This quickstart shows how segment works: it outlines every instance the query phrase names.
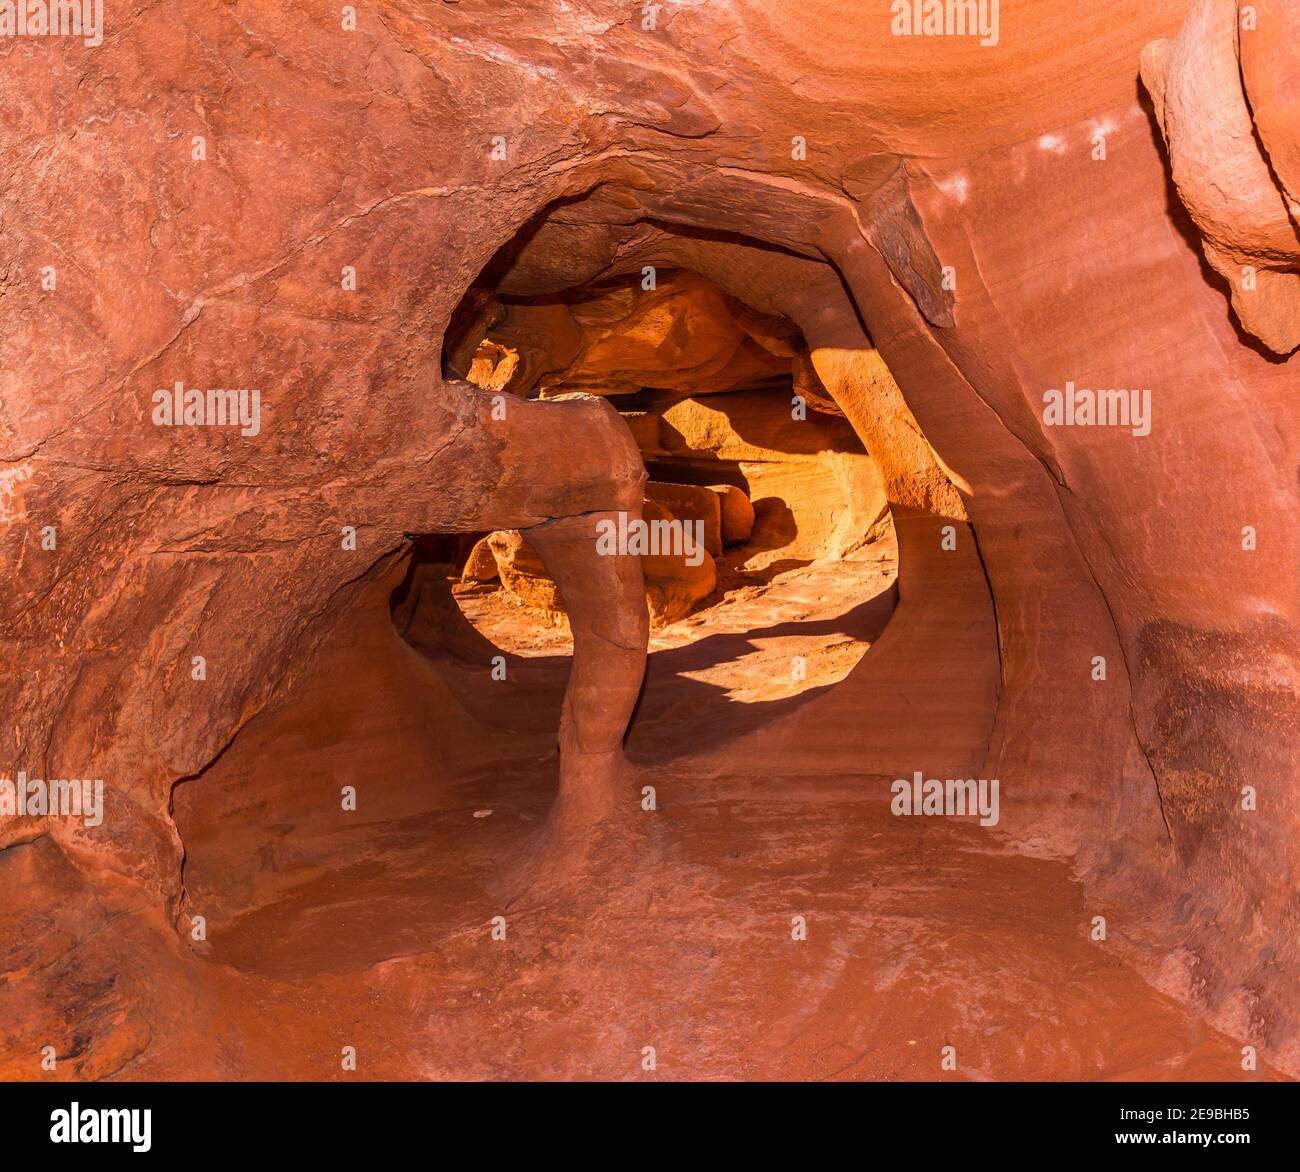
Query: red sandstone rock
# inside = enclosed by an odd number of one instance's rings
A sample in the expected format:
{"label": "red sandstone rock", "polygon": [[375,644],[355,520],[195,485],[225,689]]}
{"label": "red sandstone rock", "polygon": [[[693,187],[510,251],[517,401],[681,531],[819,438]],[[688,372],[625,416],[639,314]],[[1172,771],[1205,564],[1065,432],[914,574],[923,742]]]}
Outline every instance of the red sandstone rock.
{"label": "red sandstone rock", "polygon": [[[703,513],[700,502],[712,503],[712,531],[715,544],[721,547],[717,497],[707,489],[671,485],[647,486],[659,490],[643,503],[643,518],[649,524],[677,526],[678,544],[661,549],[657,541],[651,553],[633,552],[630,556],[641,562],[651,626],[657,629],[681,619],[714,590],[716,575],[708,535],[709,523],[701,519],[706,537],[702,545],[696,545],[694,529],[688,534],[680,530],[679,522],[695,520],[689,512],[676,514],[657,498],[664,497]],[[560,623],[568,613],[566,602],[540,556],[525,537],[517,532],[496,532],[486,539],[503,589],[519,604],[535,609],[547,623]],[[471,577],[468,563],[461,580],[482,582],[491,580],[478,571]],[[670,529],[668,542],[675,540]]]}
{"label": "red sandstone rock", "polygon": [[[1254,60],[1259,53],[1255,40],[1273,41],[1288,32],[1286,16],[1264,11],[1264,29],[1238,29],[1237,0],[1197,0],[1176,39],[1152,42],[1142,53],[1142,78],[1153,100],[1170,155],[1174,179],[1181,197],[1203,235],[1206,258],[1230,286],[1233,305],[1243,325],[1276,352],[1285,354],[1300,346],[1300,229],[1294,219],[1300,207],[1280,188],[1261,146],[1243,87],[1237,48],[1239,35]],[[1271,136],[1282,143],[1295,140],[1296,117],[1277,113],[1276,104],[1261,93]],[[1286,146],[1279,147],[1284,167],[1287,163]]]}
{"label": "red sandstone rock", "polygon": [[535,608],[553,616],[564,615],[564,606],[556,587],[537,553],[519,533],[514,531],[498,531],[487,539],[503,587],[521,604]]}
{"label": "red sandstone rock", "polygon": [[[935,1078],[924,1058],[955,1038],[965,1078],[1237,1078],[1246,1043],[1269,1070],[1300,1074],[1297,732],[1300,417],[1297,413],[1295,7],[1259,0],[1253,36],[1232,0],[1004,4],[1002,41],[892,36],[886,12],[831,0],[681,5],[645,31],[622,0],[388,3],[345,32],[333,15],[293,1],[277,6],[185,3],[125,13],[100,47],[6,39],[0,404],[3,685],[0,773],[105,778],[104,823],[0,814],[0,1077],[32,1079],[53,1044],[60,1078],[333,1078],[344,1021],[373,1077],[636,1077],[628,1039],[663,1038],[661,1077]],[[714,614],[670,660],[651,654],[660,711],[633,766],[622,753],[647,661],[646,587],[638,560],[595,556],[596,523],[640,510],[651,431],[656,461],[743,470],[773,571],[798,573],[768,637],[871,643],[848,677],[810,696],[782,671],[752,703],[717,699],[751,641]],[[389,605],[418,535],[516,531],[537,551],[571,618],[574,659],[514,657],[494,680],[492,643],[457,614],[444,569],[419,575],[406,628],[455,646],[459,676],[399,637]],[[996,831],[888,817],[888,778],[912,772],[1001,778],[1004,816]],[[799,595],[893,515],[900,555],[897,587],[836,614]],[[1152,389],[1152,431],[1047,425],[1041,395],[1065,384]],[[185,387],[260,389],[258,429],[154,425],[152,395]],[[796,962],[761,925],[788,932],[792,873],[816,928]],[[631,431],[608,402],[556,398],[579,388],[638,404],[662,390]],[[510,946],[488,954],[481,925],[512,916]],[[474,361],[485,340],[518,353],[518,366]],[[1104,954],[1086,939],[1099,908],[1112,926]]]}
{"label": "red sandstone rock", "polygon": [[1286,0],[1243,1],[1238,7],[1238,48],[1243,83],[1249,103],[1252,120],[1267,153],[1271,171],[1286,194],[1293,219],[1300,208],[1300,49],[1300,11]]}
{"label": "red sandstone rock", "polygon": [[647,498],[659,505],[674,519],[685,522],[697,522],[702,526],[703,544],[707,552],[715,557],[721,555],[723,546],[721,504],[718,496],[710,488],[686,484],[668,484],[652,480],[646,483]]}
{"label": "red sandstone rock", "polygon": [[710,485],[711,490],[718,495],[720,506],[720,518],[722,542],[728,547],[745,543],[751,539],[755,517],[752,503],[744,491],[732,485]]}
{"label": "red sandstone rock", "polygon": [[[688,555],[673,548],[644,556],[643,561],[651,626],[655,628],[666,626],[683,618],[704,598],[712,592],[716,584],[716,570],[714,560],[707,546]],[[690,518],[678,518],[664,506],[653,500],[647,500],[644,506],[644,517],[649,522],[670,522]]]}
{"label": "red sandstone rock", "polygon": [[466,562],[461,575],[461,581],[465,583],[487,583],[497,580],[500,575],[496,553],[491,543],[492,534],[475,544]]}

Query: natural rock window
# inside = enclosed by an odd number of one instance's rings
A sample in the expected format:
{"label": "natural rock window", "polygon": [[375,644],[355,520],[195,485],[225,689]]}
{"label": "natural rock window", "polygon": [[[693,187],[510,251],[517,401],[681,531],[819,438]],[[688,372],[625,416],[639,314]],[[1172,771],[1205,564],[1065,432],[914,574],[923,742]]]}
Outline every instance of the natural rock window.
{"label": "natural rock window", "polygon": [[[1254,1105],[1252,1084],[1300,1076],[1300,478],[1300,101],[1300,9],[1293,0],[935,2],[536,0],[104,4],[103,28],[52,28],[97,4],[0,3],[0,309],[0,1070],[7,1101],[81,1080],[734,1080],[1214,1082],[1223,1107]],[[1065,1113],[998,1106],[967,1131],[919,1091],[917,1135],[999,1145],[1025,1117],[1082,1122]],[[17,1106],[4,1148],[47,1114]],[[1187,1128],[1248,1131],[1267,1113]]]}
{"label": "natural rock window", "polygon": [[[657,548],[642,559],[651,632],[650,685],[632,734],[634,744],[646,739],[649,722],[677,713],[677,734],[690,735],[695,721],[680,721],[682,707],[715,720],[715,738],[736,718],[716,702],[774,703],[843,678],[883,628],[893,607],[897,552],[882,474],[812,368],[806,344],[791,321],[755,312],[695,273],[673,269],[659,273],[651,292],[640,275],[546,297],[509,300],[495,312],[490,337],[475,349],[477,369],[488,351],[510,353],[522,380],[494,380],[490,388],[552,399],[578,391],[608,396],[631,431],[648,472],[641,514],[650,525],[685,524],[687,548]],[[473,627],[509,659],[566,655],[572,647],[562,595],[525,537],[514,531],[485,534],[462,556],[413,573],[426,583],[430,573],[458,578],[451,590]],[[455,656],[450,638],[406,601],[397,613],[414,638],[462,677],[484,667],[485,644],[474,641],[470,660]],[[568,367],[553,369],[556,349],[571,357]]]}

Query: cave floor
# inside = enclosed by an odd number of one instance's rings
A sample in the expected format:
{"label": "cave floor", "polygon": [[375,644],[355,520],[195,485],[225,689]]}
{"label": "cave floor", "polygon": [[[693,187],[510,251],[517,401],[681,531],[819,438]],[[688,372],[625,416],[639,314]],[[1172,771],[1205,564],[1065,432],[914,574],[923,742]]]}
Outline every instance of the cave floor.
{"label": "cave floor", "polygon": [[[499,864],[544,818],[550,794],[535,772],[467,778],[455,787],[455,808],[362,829],[366,862],[321,874],[281,900],[213,935],[214,957],[246,973],[249,990],[275,991],[256,1016],[275,1021],[277,1064],[285,1074],[332,1078],[333,1055],[345,1043],[359,1047],[365,1076],[383,1078],[1023,1079],[1058,1078],[1223,1079],[1239,1075],[1239,1050],[1087,938],[1083,893],[1063,865],[995,851],[975,827],[882,815],[883,803],[819,797],[816,786],[775,799],[760,798],[752,781],[724,796],[683,791],[663,803],[655,832],[611,874],[519,904],[493,893]],[[944,1046],[956,1047],[957,1072],[940,1070]],[[676,794],[672,779],[646,774],[663,793]],[[492,939],[491,919],[505,916],[505,940]],[[805,917],[807,940],[793,940],[794,916]],[[655,1049],[654,1074],[641,1070],[645,1046]]]}
{"label": "cave floor", "polygon": [[[253,722],[207,776],[178,790],[177,817],[188,847],[188,896],[211,925],[201,960],[185,962],[194,1001],[119,1073],[121,1077],[207,1077],[425,1079],[1240,1079],[1240,1047],[1146,982],[1108,946],[1090,942],[1083,891],[1065,863],[1020,856],[972,822],[889,815],[889,777],[783,775],[780,763],[746,760],[743,722],[764,703],[735,703],[776,660],[725,687],[709,674],[719,639],[746,638],[721,620],[660,635],[648,695],[630,743],[636,787],[654,786],[659,810],[635,815],[600,842],[584,870],[566,880],[530,885],[523,864],[543,825],[559,775],[552,735],[506,734],[462,717],[447,724],[445,695],[423,712],[403,713],[403,697],[439,686],[426,658],[400,642],[379,607],[341,630],[316,673],[277,717]],[[845,607],[811,576],[782,584],[765,605],[788,620],[764,655],[787,661],[801,639],[840,641]],[[323,791],[368,771],[360,815],[324,816],[303,789],[323,777]],[[693,768],[691,750],[705,734],[737,745],[735,771]],[[852,656],[831,666],[846,671],[888,614],[863,610]],[[893,577],[879,550],[861,566],[883,598]],[[286,779],[275,755],[295,743],[298,778]],[[408,746],[427,735],[425,754],[393,760],[393,745]],[[356,1074],[339,1068],[343,1046],[357,1048]],[[941,1067],[944,1047],[955,1047],[956,1070]],[[801,589],[810,606],[791,608],[791,592]],[[752,634],[759,620],[733,615]]]}
{"label": "cave floor", "polygon": [[[890,533],[831,562],[754,556],[748,550],[731,551],[718,561],[719,581],[716,591],[688,618],[650,633],[646,685],[626,742],[630,759],[648,764],[698,754],[702,748],[715,749],[797,709],[844,679],[886,627],[896,605],[897,541]],[[476,628],[502,650],[521,658],[530,681],[550,685],[550,711],[536,723],[556,725],[572,642],[566,622],[551,626],[542,612],[525,607],[495,585],[456,588],[460,607]],[[444,660],[443,671],[460,677],[462,699],[474,700],[473,710],[483,712],[492,693],[465,677],[482,673]]]}

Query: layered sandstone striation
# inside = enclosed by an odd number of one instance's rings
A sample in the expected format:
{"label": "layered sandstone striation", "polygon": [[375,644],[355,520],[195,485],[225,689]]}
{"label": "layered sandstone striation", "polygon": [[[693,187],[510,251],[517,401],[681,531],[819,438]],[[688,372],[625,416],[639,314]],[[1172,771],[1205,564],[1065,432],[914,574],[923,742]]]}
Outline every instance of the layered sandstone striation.
{"label": "layered sandstone striation", "polygon": [[[1300,653],[1296,38],[1291,4],[1221,0],[1003,4],[1000,40],[894,35],[888,13],[829,0],[664,5],[649,25],[623,0],[390,0],[347,23],[313,5],[113,7],[104,44],[6,38],[4,148],[0,425],[2,776],[102,778],[103,821],[0,808],[0,1077],[342,1077],[336,1054],[358,1038],[367,1077],[639,1077],[639,1046],[659,1041],[663,1077],[936,1077],[928,1058],[955,1037],[966,1077],[1242,1077],[1242,1045],[1258,1049],[1261,1073],[1300,1074],[1300,791],[1296,787]],[[720,582],[652,635],[643,560],[596,554],[600,523],[642,519],[649,481],[717,494]],[[516,655],[471,623],[457,590],[499,594],[515,571],[564,607],[568,641]],[[891,817],[889,783],[914,775],[1001,779],[999,825]],[[1150,390],[1150,431],[1047,422],[1043,393],[1067,386]],[[255,424],[208,417],[208,390],[258,391]],[[195,419],[158,422],[155,395],[202,389]],[[793,961],[787,944],[793,914],[819,926]]]}
{"label": "layered sandstone striation", "polygon": [[1300,208],[1296,148],[1300,86],[1294,37],[1300,23],[1293,6],[1282,2],[1238,4],[1237,0],[1195,0],[1177,37],[1152,41],[1142,53],[1142,79],[1154,105],[1168,150],[1174,182],[1202,237],[1206,259],[1229,286],[1232,305],[1244,328],[1280,355],[1300,347]]}

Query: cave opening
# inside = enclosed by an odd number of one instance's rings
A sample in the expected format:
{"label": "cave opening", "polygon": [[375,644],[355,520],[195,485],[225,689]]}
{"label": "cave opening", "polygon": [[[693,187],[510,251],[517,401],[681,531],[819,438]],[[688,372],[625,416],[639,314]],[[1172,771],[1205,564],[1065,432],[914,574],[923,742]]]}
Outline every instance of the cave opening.
{"label": "cave opening", "polygon": [[[580,900],[546,904],[579,966],[601,968],[642,936],[641,886],[673,901],[683,865],[708,889],[751,892],[735,860],[766,843],[770,901],[780,901],[781,860],[806,857],[829,892],[849,891],[866,872],[846,858],[846,839],[883,844],[880,866],[906,866],[917,832],[888,818],[888,783],[921,762],[941,777],[976,772],[989,744],[999,673],[995,617],[959,480],[925,439],[834,265],[763,241],[647,218],[602,191],[551,207],[498,251],[452,312],[441,355],[443,380],[480,416],[487,443],[529,454],[512,462],[548,479],[537,508],[523,479],[516,529],[478,525],[469,499],[454,528],[415,533],[358,581],[356,600],[278,706],[254,717],[198,781],[177,787],[173,814],[185,847],[186,904],[213,910],[210,958],[246,973],[333,981],[342,972],[432,965],[452,997],[475,998],[483,975],[464,948],[484,924],[530,906],[564,793],[564,730],[578,669],[577,639],[621,608],[603,606],[598,569],[569,578],[587,612],[583,628],[534,543],[552,526],[584,518],[581,478],[605,458],[569,440],[553,421],[584,420],[636,467],[623,507],[644,519],[699,524],[704,553],[693,566],[686,547],[641,558],[648,650],[626,713],[599,669],[578,682],[589,712],[615,712],[620,792],[666,817],[620,828],[603,855],[555,881],[600,887],[618,922],[596,940],[577,921]],[[674,929],[683,964],[709,950],[725,900]],[[726,967],[737,974],[756,959],[736,954]],[[644,648],[614,633],[614,651]]]}
{"label": "cave opening", "polygon": [[[1296,350],[1300,340],[1300,6],[1289,0],[1009,5],[1005,38],[903,35],[879,4],[422,1],[324,11],[288,4],[139,5],[92,54],[68,38],[14,45],[5,76],[28,118],[10,120],[0,512],[7,587],[0,637],[10,654],[0,798],[0,1078],[183,1079],[1267,1079],[1300,1073],[1300,798],[1294,785],[1300,634]],[[94,814],[53,800],[63,777],[95,788]]]}
{"label": "cave opening", "polygon": [[[610,400],[634,439],[646,472],[642,512],[647,547],[641,550],[650,633],[646,683],[626,740],[630,757],[650,761],[687,753],[703,739],[724,743],[845,678],[884,630],[897,602],[897,543],[881,470],[815,371],[803,333],[788,317],[756,310],[689,268],[646,266],[640,271],[540,295],[469,292],[448,340],[447,372],[493,394],[495,410],[508,410],[508,396],[545,401],[594,394]],[[406,640],[428,657],[482,718],[519,723],[521,710],[536,709],[529,727],[557,721],[573,643],[562,595],[524,533],[499,531],[416,540],[407,577],[394,596],[394,620]]]}

